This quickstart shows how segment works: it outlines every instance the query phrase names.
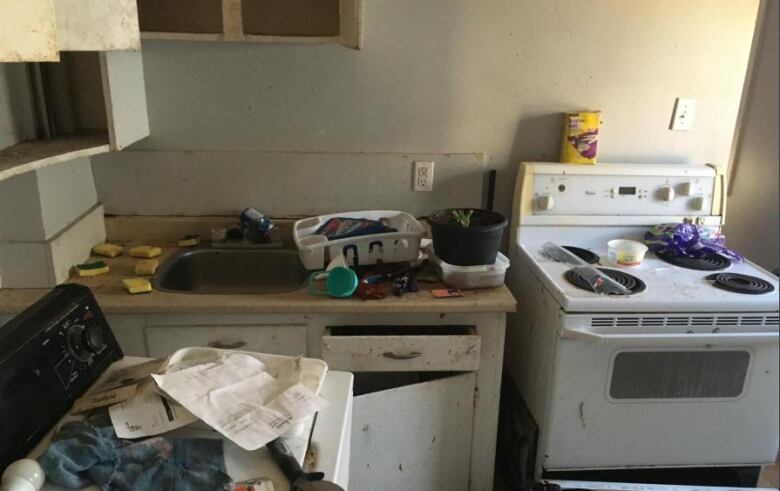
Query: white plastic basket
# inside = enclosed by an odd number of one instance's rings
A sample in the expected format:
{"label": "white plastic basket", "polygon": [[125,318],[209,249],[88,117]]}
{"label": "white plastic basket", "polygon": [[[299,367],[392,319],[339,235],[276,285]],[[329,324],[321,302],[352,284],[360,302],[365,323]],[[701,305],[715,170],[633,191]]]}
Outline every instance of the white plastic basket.
{"label": "white plastic basket", "polygon": [[[313,270],[323,269],[329,261],[343,253],[348,266],[371,265],[380,260],[386,263],[410,261],[417,259],[424,230],[422,226],[411,214],[400,211],[372,210],[316,216],[298,221],[293,224],[293,239],[298,249],[301,260],[306,269]],[[390,227],[395,228],[397,232],[375,234],[332,240],[321,234],[315,234],[316,230],[330,219],[335,217],[356,218],[375,220],[388,219]]]}

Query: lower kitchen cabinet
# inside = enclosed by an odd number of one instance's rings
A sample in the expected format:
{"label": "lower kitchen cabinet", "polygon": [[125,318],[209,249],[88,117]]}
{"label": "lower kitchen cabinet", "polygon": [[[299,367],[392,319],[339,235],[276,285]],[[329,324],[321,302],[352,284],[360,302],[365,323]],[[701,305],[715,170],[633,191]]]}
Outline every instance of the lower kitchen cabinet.
{"label": "lower kitchen cabinet", "polygon": [[350,489],[362,491],[420,491],[424,490],[477,491],[492,489],[505,323],[504,313],[444,313],[440,314],[348,315],[186,315],[182,314],[108,315],[108,321],[126,355],[161,357],[186,346],[206,346],[289,355],[301,355],[324,359],[332,370],[349,371],[355,373],[355,394],[352,423]]}
{"label": "lower kitchen cabinet", "polygon": [[[381,382],[376,373],[356,374],[355,395],[353,409],[349,489],[365,491],[409,491],[432,490],[464,491],[469,489],[469,481],[475,388],[475,372],[470,372],[360,394],[361,390],[373,390],[371,386]],[[392,377],[391,386],[396,384],[413,373],[407,373],[400,377]]]}
{"label": "lower kitchen cabinet", "polygon": [[332,369],[355,372],[350,486],[358,490],[375,491],[391,489],[398,491],[439,490],[465,491],[469,489],[473,413],[476,387],[476,371],[479,367],[481,342],[474,326],[462,325],[347,325],[327,327],[321,343],[321,356]]}

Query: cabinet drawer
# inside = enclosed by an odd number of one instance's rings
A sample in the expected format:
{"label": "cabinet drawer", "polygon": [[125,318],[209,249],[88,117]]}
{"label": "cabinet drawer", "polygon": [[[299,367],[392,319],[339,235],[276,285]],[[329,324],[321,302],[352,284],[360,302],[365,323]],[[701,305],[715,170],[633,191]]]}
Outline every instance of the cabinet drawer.
{"label": "cabinet drawer", "polygon": [[463,334],[418,334],[413,331],[408,334],[399,334],[397,330],[390,334],[382,335],[340,335],[332,330],[329,334],[322,338],[322,357],[328,364],[330,369],[359,372],[382,371],[471,371],[479,369],[480,337],[469,330]]}
{"label": "cabinet drawer", "polygon": [[293,356],[306,355],[307,339],[305,326],[299,325],[290,325],[266,326],[166,326],[146,327],[146,340],[149,356],[155,357],[166,356],[180,348],[193,346],[210,347],[225,349],[236,349],[240,350]]}

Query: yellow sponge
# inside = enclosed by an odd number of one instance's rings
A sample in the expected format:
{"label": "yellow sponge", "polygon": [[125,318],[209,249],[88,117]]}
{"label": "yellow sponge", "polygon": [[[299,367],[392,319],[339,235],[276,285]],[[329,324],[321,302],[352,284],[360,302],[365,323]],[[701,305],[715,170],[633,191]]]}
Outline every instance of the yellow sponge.
{"label": "yellow sponge", "polygon": [[150,282],[146,279],[142,278],[128,278],[122,280],[124,286],[127,291],[131,294],[147,293],[152,291],[152,286]]}
{"label": "yellow sponge", "polygon": [[79,264],[74,267],[76,274],[81,277],[89,277],[104,274],[109,272],[109,267],[102,261],[98,261],[90,263]]}
{"label": "yellow sponge", "polygon": [[129,254],[131,257],[146,258],[152,258],[161,255],[162,251],[160,247],[144,245],[133,247],[129,250]]}
{"label": "yellow sponge", "polygon": [[124,247],[114,244],[108,243],[105,243],[94,246],[91,251],[95,254],[112,258],[117,256],[122,253]]}
{"label": "yellow sponge", "polygon": [[134,270],[136,275],[154,275],[159,265],[159,261],[155,259],[145,259],[137,261]]}
{"label": "yellow sponge", "polygon": [[196,235],[187,235],[180,239],[179,238],[178,245],[180,247],[190,247],[198,245],[200,242],[200,235],[194,234]]}

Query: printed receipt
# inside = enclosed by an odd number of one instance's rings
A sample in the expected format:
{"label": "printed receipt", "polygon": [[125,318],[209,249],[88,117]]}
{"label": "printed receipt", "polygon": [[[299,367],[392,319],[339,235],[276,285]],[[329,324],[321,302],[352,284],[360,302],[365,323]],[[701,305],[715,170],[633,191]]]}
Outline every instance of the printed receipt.
{"label": "printed receipt", "polygon": [[109,414],[117,436],[121,438],[136,438],[152,436],[176,429],[194,422],[198,419],[183,407],[174,401],[168,400],[158,393],[152,379],[148,380],[142,383],[140,388],[132,398],[109,407]]}
{"label": "printed receipt", "polygon": [[327,401],[300,383],[299,359],[292,359],[278,369],[275,377],[268,373],[265,364],[256,358],[245,354],[223,354],[219,359],[157,375],[152,375],[159,388],[194,415],[246,450],[255,450],[286,432],[291,426],[327,406]]}

